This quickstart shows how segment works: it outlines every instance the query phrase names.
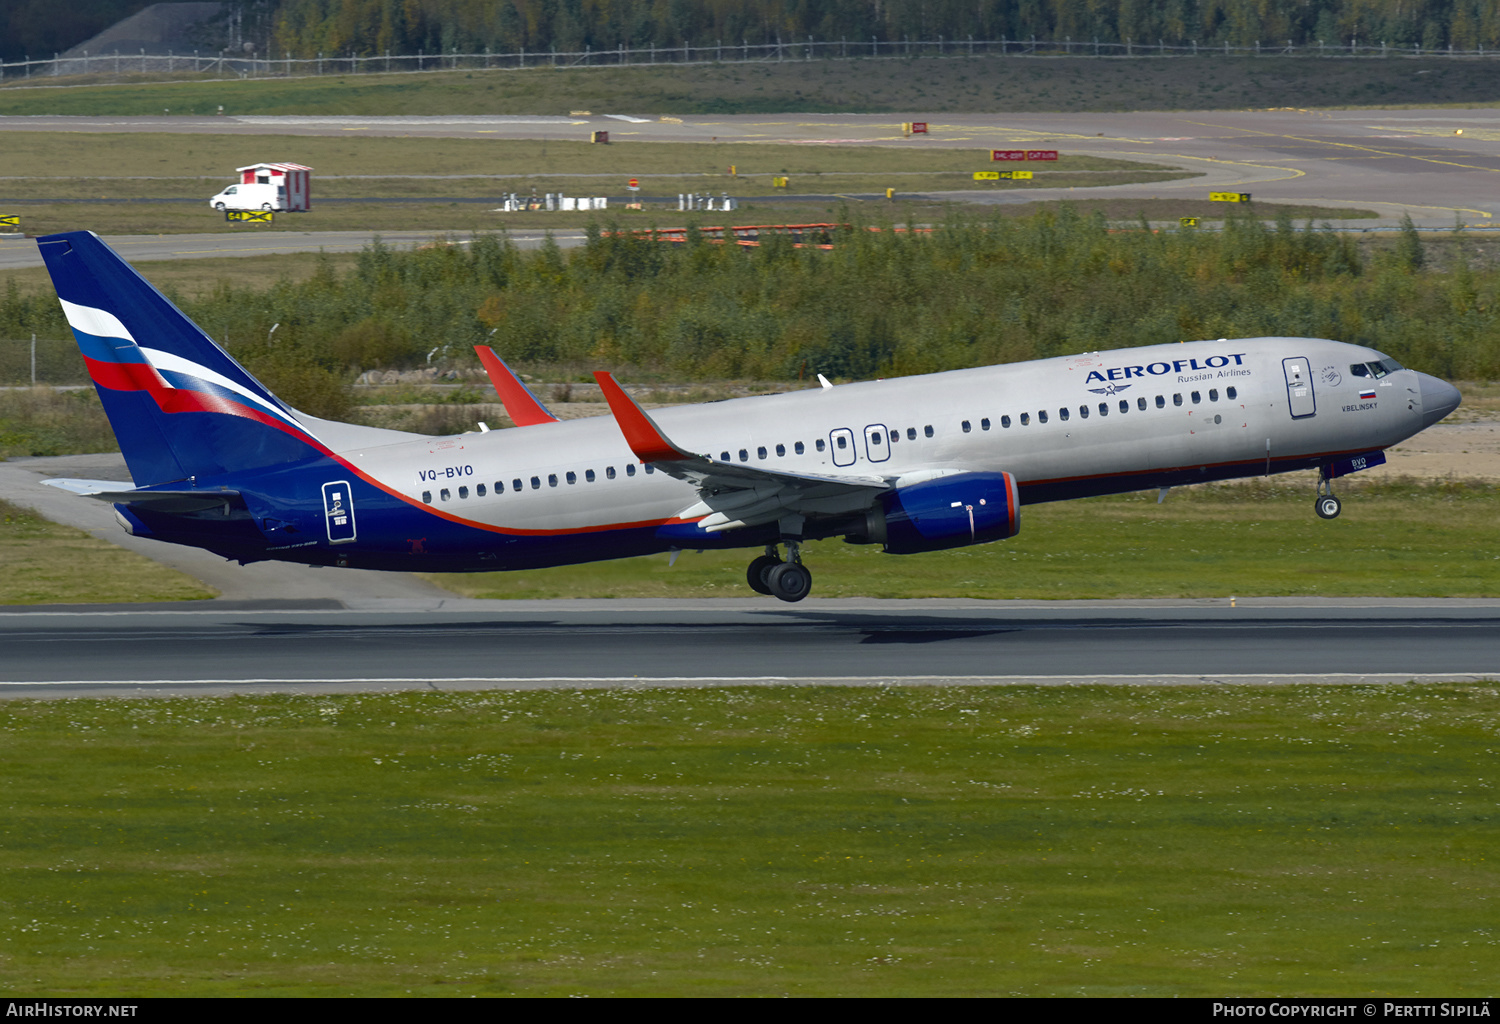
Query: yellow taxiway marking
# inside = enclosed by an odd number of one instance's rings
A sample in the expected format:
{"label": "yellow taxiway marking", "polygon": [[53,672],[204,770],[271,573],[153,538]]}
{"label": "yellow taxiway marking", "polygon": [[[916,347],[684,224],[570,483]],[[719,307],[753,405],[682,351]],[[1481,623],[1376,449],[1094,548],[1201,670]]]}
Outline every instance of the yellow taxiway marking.
{"label": "yellow taxiway marking", "polygon": [[[1381,148],[1361,145],[1353,143],[1301,137],[1244,128],[1238,130],[1254,135],[1302,142],[1314,145],[1332,146],[1353,149],[1388,157],[1402,157],[1438,165],[1496,173],[1500,173],[1500,168],[1485,167],[1412,154],[1399,152],[1391,152]],[[1227,128],[1231,126],[1205,125],[1211,127]]]}
{"label": "yellow taxiway marking", "polygon": [[1404,203],[1384,201],[1365,201],[1349,199],[1330,199],[1315,197],[1310,197],[1302,201],[1310,203],[1327,203],[1355,207],[1387,207],[1395,209],[1423,209],[1442,210],[1457,213],[1471,213],[1486,219],[1492,219],[1492,214],[1483,210],[1439,205]]}
{"label": "yellow taxiway marking", "polygon": [[1492,128],[1464,126],[1462,136],[1455,135],[1453,128],[1415,127],[1400,127],[1373,125],[1367,126],[1372,130],[1396,132],[1407,135],[1419,135],[1429,137],[1445,137],[1451,139],[1490,141],[1500,141],[1500,129]]}
{"label": "yellow taxiway marking", "polygon": [[[1256,184],[1291,179],[1306,176],[1306,172],[1295,168],[1264,164],[1241,160],[1229,160],[1181,154],[1141,153],[1123,151],[1118,155],[1127,155],[1148,156],[1158,160],[1173,159],[1240,167],[1253,167],[1259,169],[1285,172],[1281,177],[1259,178],[1243,178],[1237,181],[1219,183],[1223,185]],[[1169,181],[1146,183],[1166,187],[1170,186],[1183,187],[1187,186],[1201,187],[1202,181],[1179,179],[1175,181]],[[1112,186],[1100,186],[1106,188]]]}

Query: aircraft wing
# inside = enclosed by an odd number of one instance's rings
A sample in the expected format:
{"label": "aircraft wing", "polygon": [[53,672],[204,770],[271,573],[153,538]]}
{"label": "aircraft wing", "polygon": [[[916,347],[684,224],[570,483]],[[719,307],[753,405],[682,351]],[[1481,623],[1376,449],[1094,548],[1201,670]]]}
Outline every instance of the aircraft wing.
{"label": "aircraft wing", "polygon": [[678,512],[677,518],[695,520],[707,532],[718,532],[763,524],[791,517],[810,517],[847,514],[870,508],[878,495],[890,489],[890,480],[871,476],[830,476],[788,472],[740,463],[729,463],[691,452],[671,441],[648,415],[606,371],[594,375],[628,444],[637,458],[674,477],[696,485],[700,500]]}

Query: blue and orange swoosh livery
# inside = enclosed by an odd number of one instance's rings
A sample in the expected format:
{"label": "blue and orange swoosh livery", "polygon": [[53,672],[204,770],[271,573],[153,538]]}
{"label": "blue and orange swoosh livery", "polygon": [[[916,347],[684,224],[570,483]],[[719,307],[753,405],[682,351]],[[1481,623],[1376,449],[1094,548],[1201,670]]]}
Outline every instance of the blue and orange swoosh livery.
{"label": "blue and orange swoosh livery", "polygon": [[[90,231],[37,239],[67,317],[134,481],[51,481],[114,505],[122,525],[137,535],[204,548],[243,562],[273,559],[320,565],[447,572],[534,568],[685,549],[764,547],[745,572],[751,589],[791,602],[809,594],[812,575],[800,558],[804,540],[837,537],[908,555],[1014,537],[1024,504],[1212,481],[1312,468],[1320,470],[1315,509],[1324,519],[1339,515],[1332,480],[1383,463],[1383,450],[1439,420],[1459,404],[1456,389],[1367,348],[1322,339],[1272,338],[1183,342],[645,411],[607,372],[594,375],[610,414],[568,421],[552,415],[494,351],[476,347],[515,428],[433,437],[315,419],[284,404]],[[1383,399],[1366,400],[1373,378]]]}

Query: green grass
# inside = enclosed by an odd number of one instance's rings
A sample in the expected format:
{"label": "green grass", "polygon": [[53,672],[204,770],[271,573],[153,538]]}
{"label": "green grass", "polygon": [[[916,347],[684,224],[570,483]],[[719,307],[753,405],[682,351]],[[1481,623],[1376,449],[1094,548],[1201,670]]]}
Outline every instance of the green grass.
{"label": "green grass", "polygon": [[[77,529],[49,522],[0,498],[0,605],[70,604],[196,600],[217,596],[193,579]],[[0,960],[0,978],[4,961]]]}
{"label": "green grass", "polygon": [[6,990],[34,996],[289,995],[1319,995],[1484,996],[1494,989],[1497,822],[1495,780],[1500,693],[1493,685],[1313,688],[794,688],[21,701],[0,704],[0,759],[7,781],[0,832],[0,977]]}
{"label": "green grass", "polygon": [[[1048,599],[1187,598],[1242,596],[1357,596],[1500,597],[1500,547],[1492,527],[1500,513],[1500,489],[1487,483],[1340,480],[1344,511],[1337,521],[1318,520],[1313,511],[1314,477],[1299,474],[1240,484],[1177,489],[1160,505],[1155,491],[1115,497],[1025,506],[1018,537],[991,544],[909,556],[886,555],[876,546],[852,546],[836,540],[806,544],[803,558],[814,574],[814,594],[821,597]],[[749,596],[744,575],[752,550],[681,554],[673,567],[665,555],[521,572],[428,576],[431,581],[465,596],[492,598]]]}
{"label": "green grass", "polygon": [[[619,141],[608,146],[590,145],[586,128],[580,127],[577,141],[510,139],[487,140],[420,137],[265,135],[241,136],[135,133],[11,132],[6,137],[7,175],[68,182],[74,179],[117,178],[127,167],[131,176],[160,174],[163,178],[129,186],[134,190],[171,185],[185,177],[195,180],[184,195],[195,196],[210,182],[233,183],[235,167],[264,157],[269,152],[314,166],[314,195],[363,194],[360,182],[319,182],[319,175],[474,175],[553,176],[610,175],[611,190],[619,193],[632,175],[707,175],[733,183],[727,168],[735,164],[743,185],[769,186],[768,176],[991,171],[988,146],[977,141],[971,149],[927,148],[919,142],[901,146],[815,146],[782,144]],[[1064,152],[1037,175],[1116,171],[1179,171],[1174,166],[1068,153]],[[445,188],[464,189],[462,181],[440,184]],[[392,183],[376,181],[375,185],[388,190]]]}
{"label": "green grass", "polygon": [[1493,103],[1500,94],[1500,68],[1488,61],[1436,59],[1351,60],[1267,55],[1261,57],[1152,59],[978,57],[973,59],[839,60],[761,64],[506,71],[461,71],[419,74],[349,75],[251,81],[192,79],[150,82],[138,77],[8,80],[0,86],[0,114],[150,115],[215,113],[222,105],[226,114],[566,114],[578,108],[603,113],[712,115],[796,112],[897,112],[931,117],[946,112],[1172,110]]}

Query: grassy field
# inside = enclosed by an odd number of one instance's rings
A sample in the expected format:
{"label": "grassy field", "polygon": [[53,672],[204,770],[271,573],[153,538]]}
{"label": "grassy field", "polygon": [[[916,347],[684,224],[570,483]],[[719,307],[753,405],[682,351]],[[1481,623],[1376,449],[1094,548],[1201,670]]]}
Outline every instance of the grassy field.
{"label": "grassy field", "polygon": [[[749,143],[667,143],[618,141],[608,146],[590,145],[586,128],[580,128],[578,141],[493,140],[410,137],[230,136],[134,133],[13,132],[6,136],[6,176],[66,182],[76,179],[118,178],[124,169],[149,181],[202,180],[185,194],[195,197],[206,182],[233,182],[233,168],[274,153],[315,167],[314,195],[359,195],[362,184],[325,180],[325,175],[398,176],[498,176],[605,177],[616,192],[633,176],[705,175],[730,182],[729,165],[737,166],[742,187],[768,187],[770,175],[813,176],[892,173],[919,174],[993,170],[987,148],[976,144],[973,149],[926,148],[919,139],[908,146],[820,146]],[[1037,176],[1098,172],[1181,171],[1168,165],[1064,153]],[[432,183],[416,182],[404,186],[431,195]],[[463,182],[440,182],[440,187],[463,188]],[[92,196],[80,185],[78,195]],[[382,191],[395,185],[382,181]]]}
{"label": "grassy field", "polygon": [[131,75],[118,79],[16,79],[0,84],[0,114],[146,115],[215,113],[222,105],[226,114],[564,114],[581,109],[604,113],[699,115],[796,112],[912,113],[1233,109],[1275,107],[1482,104],[1500,100],[1500,68],[1493,61],[1413,58],[1348,60],[1267,55],[1260,57],[1143,58],[1129,59],[986,57],[960,59],[836,60],[766,64],[447,72],[284,79],[143,81]]}
{"label": "grassy field", "polygon": [[1497,816],[1494,772],[1500,693],[1494,685],[1232,688],[790,688],[26,701],[0,703],[5,816],[0,826],[0,975],[7,991],[32,996],[902,995],[1481,996],[1494,992]]}
{"label": "grassy field", "polygon": [[[0,187],[0,212],[19,215],[26,233],[42,234],[85,226],[102,233],[175,233],[209,231],[307,231],[369,228],[472,232],[510,227],[576,229],[599,217],[593,213],[496,215],[492,210],[503,193],[624,196],[631,176],[643,181],[642,195],[669,199],[643,211],[612,210],[609,216],[646,226],[664,218],[681,223],[674,198],[685,191],[751,197],[733,217],[780,222],[826,219],[838,211],[840,200],[802,201],[788,195],[881,195],[892,187],[907,198],[879,205],[897,219],[941,220],[943,204],[910,197],[919,192],[1088,187],[1180,179],[1195,174],[1163,165],[1065,153],[1030,181],[975,182],[972,172],[989,169],[988,151],[886,147],[813,147],[793,145],[620,143],[605,147],[579,142],[362,137],[352,138],[19,132],[7,141],[7,179]],[[314,207],[308,214],[282,215],[270,226],[232,226],[208,208],[206,199],[231,180],[224,172],[270,151],[317,168]],[[789,192],[772,186],[772,176],[790,176]],[[1344,210],[1314,215],[1344,217]]]}
{"label": "grassy field", "polygon": [[[814,593],[821,597],[1072,599],[1259,596],[1500,596],[1500,547],[1492,527],[1500,513],[1500,488],[1488,484],[1339,481],[1345,511],[1337,521],[1322,521],[1313,514],[1314,477],[1300,474],[1263,481],[1173,490],[1165,504],[1157,504],[1155,492],[1024,507],[1020,535],[1000,543],[911,556],[887,556],[876,546],[852,546],[836,540],[807,544],[803,558],[814,574]],[[672,567],[664,555],[571,567],[503,573],[430,576],[430,580],[465,596],[493,598],[746,596],[745,567],[752,552],[684,552]]]}
{"label": "grassy field", "polygon": [[[145,558],[73,528],[52,523],[0,498],[0,605],[73,604],[207,599],[216,596],[192,579]],[[4,977],[3,962],[0,958],[0,977]]]}

